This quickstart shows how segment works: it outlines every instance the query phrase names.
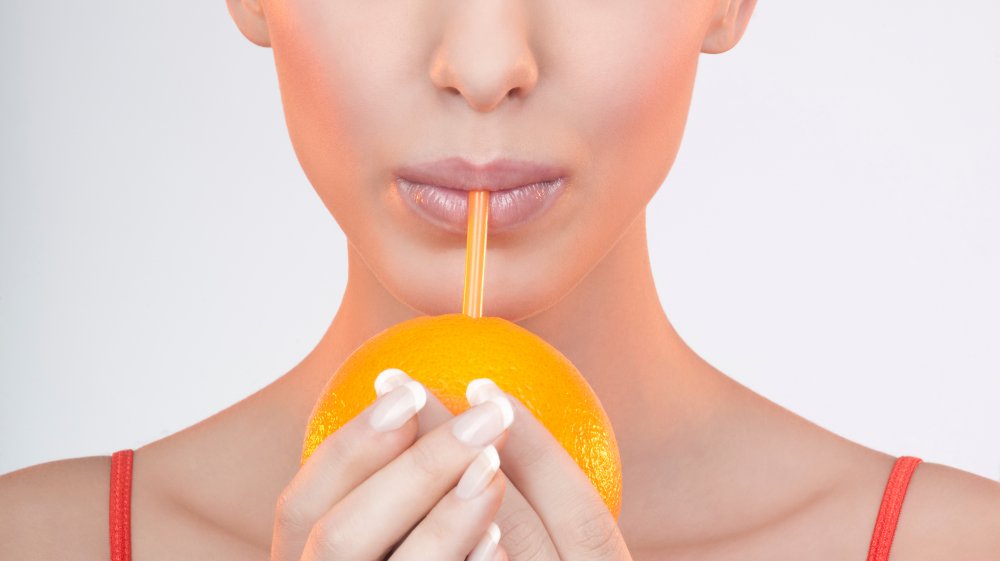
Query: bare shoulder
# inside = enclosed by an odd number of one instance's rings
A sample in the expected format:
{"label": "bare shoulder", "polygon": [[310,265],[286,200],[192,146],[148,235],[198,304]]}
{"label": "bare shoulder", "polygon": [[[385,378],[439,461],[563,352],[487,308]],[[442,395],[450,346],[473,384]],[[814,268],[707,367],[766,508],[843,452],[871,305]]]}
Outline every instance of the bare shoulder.
{"label": "bare shoulder", "polygon": [[110,559],[110,547],[108,539],[108,500],[110,488],[110,456],[93,456],[60,460],[35,465],[0,476],[0,555],[2,559],[69,558]]}
{"label": "bare shoulder", "polygon": [[961,559],[969,561],[997,561],[1000,557],[1000,483],[950,466],[922,461],[913,473],[902,507],[891,551],[893,561],[919,561],[935,559]]}
{"label": "bare shoulder", "polygon": [[[109,518],[111,456],[93,456],[60,460],[32,466],[0,476],[0,559],[110,559]],[[133,557],[150,561],[173,559],[254,559],[267,557],[267,551],[253,547],[221,528],[224,521],[208,518],[203,513],[191,509],[171,495],[161,479],[159,462],[167,462],[164,455],[148,448],[135,449],[131,491],[130,538]]]}
{"label": "bare shoulder", "polygon": [[[727,492],[729,510],[742,509],[743,518],[755,523],[747,530],[726,533],[705,557],[746,561],[770,559],[866,559],[883,494],[896,457],[849,440],[779,407],[752,407],[741,426],[760,436],[739,441],[753,444],[740,448],[742,455],[726,463],[741,466],[740,477],[745,490]],[[917,465],[909,483],[891,546],[890,561],[926,561],[952,558],[970,561],[1000,561],[1000,482],[942,464],[923,461]],[[771,512],[759,506],[778,504],[781,496],[791,497],[779,511]],[[765,518],[752,514],[755,510],[767,513]],[[726,511],[714,504],[713,513]],[[752,493],[760,488],[762,495]]]}

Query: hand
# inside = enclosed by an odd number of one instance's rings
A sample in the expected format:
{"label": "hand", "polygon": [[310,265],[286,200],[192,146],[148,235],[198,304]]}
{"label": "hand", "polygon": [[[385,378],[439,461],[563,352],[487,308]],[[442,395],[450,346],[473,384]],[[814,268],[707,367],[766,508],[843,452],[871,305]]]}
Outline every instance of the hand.
{"label": "hand", "polygon": [[425,560],[431,552],[434,559],[464,561],[505,561],[505,551],[490,538],[499,539],[498,529],[492,521],[503,499],[507,479],[494,476],[498,467],[497,448],[501,448],[512,419],[510,404],[503,397],[488,399],[419,436],[417,414],[433,395],[400,371],[393,368],[377,378],[375,387],[384,391],[377,400],[321,443],[282,492],[276,505],[271,554],[271,561],[370,561],[390,556],[393,561]]}
{"label": "hand", "polygon": [[501,508],[496,518],[503,533],[504,548],[511,561],[631,561],[631,556],[616,520],[587,476],[564,448],[525,406],[516,397],[490,383],[481,385],[469,401],[472,406],[490,396],[504,395],[513,406],[515,422],[508,431],[503,449],[500,453],[503,470],[500,475],[510,479]]}
{"label": "hand", "polygon": [[[507,398],[513,409],[515,422],[494,442],[499,452],[502,468],[495,477],[506,480],[506,490],[499,510],[495,517],[502,536],[499,550],[510,561],[631,561],[631,555],[616,521],[590,480],[564,448],[525,406],[515,396],[503,391],[488,379],[482,379],[466,391],[470,405],[475,406],[489,397],[499,395]],[[430,392],[426,406],[419,414],[421,430],[429,429],[454,418],[450,411]]]}

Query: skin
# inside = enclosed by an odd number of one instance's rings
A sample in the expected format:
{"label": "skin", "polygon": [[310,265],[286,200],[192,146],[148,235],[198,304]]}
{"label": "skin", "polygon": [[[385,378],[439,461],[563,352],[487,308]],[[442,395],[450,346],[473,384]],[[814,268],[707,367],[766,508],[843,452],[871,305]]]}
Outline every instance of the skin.
{"label": "skin", "polygon": [[[310,475],[297,464],[306,420],[325,381],[354,348],[375,333],[414,316],[455,312],[462,293],[465,237],[444,233],[409,212],[392,191],[392,167],[454,154],[478,161],[504,156],[556,161],[572,170],[568,190],[546,213],[524,227],[490,236],[484,314],[509,318],[555,345],[579,368],[600,398],[615,428],[623,465],[624,492],[620,518],[602,543],[618,545],[567,554],[574,524],[551,524],[560,504],[587,505],[593,491],[522,411],[501,441],[501,489],[475,511],[477,533],[495,511],[505,553],[511,559],[788,559],[864,559],[893,457],[837,436],[749,390],[707,363],[685,344],[664,314],[649,266],[644,209],[669,172],[682,137],[699,56],[729,50],[740,40],[755,5],[752,0],[629,0],[624,3],[540,2],[313,2],[305,0],[227,0],[232,19],[250,42],[273,49],[290,138],[306,175],[348,239],[349,277],[343,300],[321,341],[300,364],[254,395],[185,430],[136,450],[133,487],[133,549],[136,559],[270,558],[276,537],[295,533],[281,526],[280,507],[294,489],[317,484],[318,471],[341,483],[359,475],[336,465],[334,452]],[[107,559],[108,456],[96,456],[37,465],[0,477],[0,514],[0,557],[66,557],[69,552]],[[1000,549],[1000,484],[941,464],[924,462],[911,481],[892,550],[892,561],[951,558],[992,560]],[[384,447],[358,431],[356,449],[343,429],[327,440],[349,449],[383,450],[380,465],[390,465],[450,417],[434,399]],[[460,475],[471,456],[457,453],[437,468],[450,477]],[[569,480],[562,496],[546,495],[545,485]],[[345,497],[329,495],[316,508],[330,510]],[[392,492],[370,490],[373,502],[393,501]],[[576,521],[605,519],[581,506]],[[467,544],[473,530],[453,538]],[[62,539],[47,539],[55,526]]]}

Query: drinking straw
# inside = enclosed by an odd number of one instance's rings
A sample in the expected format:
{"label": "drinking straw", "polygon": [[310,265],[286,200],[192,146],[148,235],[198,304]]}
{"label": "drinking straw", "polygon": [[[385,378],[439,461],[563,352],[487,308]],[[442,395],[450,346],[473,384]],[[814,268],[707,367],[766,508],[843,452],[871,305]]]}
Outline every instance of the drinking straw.
{"label": "drinking straw", "polygon": [[489,205],[489,190],[470,190],[468,197],[468,217],[465,278],[463,301],[463,314],[473,318],[480,318],[482,314],[487,233],[487,228]]}

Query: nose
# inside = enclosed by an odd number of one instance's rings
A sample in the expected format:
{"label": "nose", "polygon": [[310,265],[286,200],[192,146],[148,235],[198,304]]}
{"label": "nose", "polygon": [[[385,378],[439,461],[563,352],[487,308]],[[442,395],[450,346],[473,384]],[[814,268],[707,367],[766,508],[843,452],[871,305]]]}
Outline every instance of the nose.
{"label": "nose", "polygon": [[538,67],[530,46],[528,14],[525,4],[530,5],[535,0],[467,0],[455,3],[456,8],[450,12],[444,26],[440,43],[434,53],[430,70],[433,83],[447,93],[459,93],[474,110],[482,112],[492,111],[508,97],[525,96],[534,88],[538,78]]}

